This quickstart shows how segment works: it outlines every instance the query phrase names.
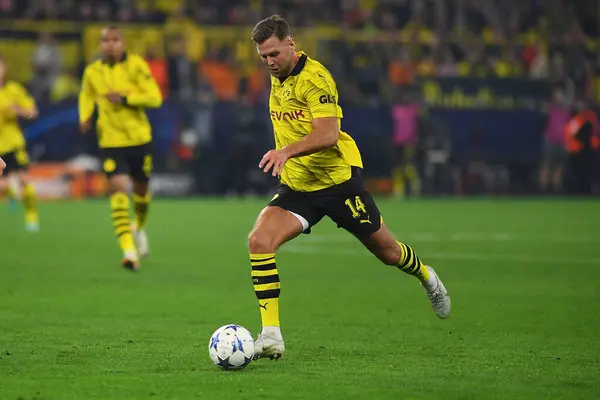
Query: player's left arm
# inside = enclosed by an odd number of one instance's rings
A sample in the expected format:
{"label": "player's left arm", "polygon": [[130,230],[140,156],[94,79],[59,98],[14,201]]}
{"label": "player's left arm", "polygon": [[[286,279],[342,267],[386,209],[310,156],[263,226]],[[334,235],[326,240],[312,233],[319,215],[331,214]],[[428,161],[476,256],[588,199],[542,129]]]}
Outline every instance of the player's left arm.
{"label": "player's left arm", "polygon": [[15,100],[12,107],[12,110],[16,116],[24,118],[31,119],[38,117],[38,110],[35,101],[27,91],[25,88],[20,85],[15,84],[14,91],[15,96]]}
{"label": "player's left arm", "polygon": [[160,89],[155,79],[152,75],[148,65],[144,60],[140,59],[135,66],[135,81],[140,91],[126,95],[122,99],[123,104],[135,107],[153,108],[157,108],[161,106],[163,101]]}

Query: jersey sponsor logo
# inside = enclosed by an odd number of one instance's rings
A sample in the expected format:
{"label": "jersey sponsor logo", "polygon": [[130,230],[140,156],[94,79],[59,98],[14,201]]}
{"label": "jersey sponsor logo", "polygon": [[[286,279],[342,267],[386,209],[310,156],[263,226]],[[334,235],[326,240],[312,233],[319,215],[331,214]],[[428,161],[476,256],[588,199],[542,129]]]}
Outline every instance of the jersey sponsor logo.
{"label": "jersey sponsor logo", "polygon": [[272,120],[283,121],[281,120],[286,121],[298,120],[305,117],[304,115],[304,111],[302,110],[294,110],[289,112],[277,111],[271,111],[270,113]]}
{"label": "jersey sponsor logo", "polygon": [[319,98],[319,102],[322,104],[336,104],[336,97],[333,95],[321,95]]}

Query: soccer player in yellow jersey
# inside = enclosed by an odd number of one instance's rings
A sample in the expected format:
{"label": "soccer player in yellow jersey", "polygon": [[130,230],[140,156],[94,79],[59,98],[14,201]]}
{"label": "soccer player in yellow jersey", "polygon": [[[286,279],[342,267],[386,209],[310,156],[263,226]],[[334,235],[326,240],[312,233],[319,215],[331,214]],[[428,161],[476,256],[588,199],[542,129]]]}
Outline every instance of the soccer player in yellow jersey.
{"label": "soccer player in yellow jersey", "polygon": [[[79,110],[80,126],[83,133],[91,129],[91,118],[96,105],[98,110],[97,132],[100,147],[103,153],[103,167],[109,182],[111,216],[115,233],[123,254],[123,266],[136,271],[140,266],[140,258],[148,254],[148,244],[144,229],[147,219],[150,200],[149,183],[153,165],[151,128],[145,112],[145,108],[159,108],[162,103],[161,92],[145,61],[137,55],[126,53],[121,31],[112,25],[103,29],[101,39],[102,58],[88,65],[85,70],[79,100]],[[129,177],[133,184],[133,207],[135,218],[132,225],[130,219]]]}
{"label": "soccer player in yellow jersey", "polygon": [[385,225],[374,201],[363,185],[361,155],[353,139],[341,129],[342,110],[338,104],[338,94],[333,77],[324,66],[296,49],[288,24],[281,16],[275,15],[258,23],[252,33],[252,39],[256,44],[258,53],[268,68],[271,78],[270,113],[274,129],[276,149],[266,153],[258,165],[265,171],[280,177],[280,186],[276,195],[258,217],[248,239],[254,288],[259,304],[263,328],[256,342],[256,357],[281,358],[285,349],[280,327],[279,308],[280,282],[274,256],[279,246],[302,233],[306,233],[325,216],[355,236],[384,264],[394,266],[418,279],[423,286],[438,317],[447,318],[450,313],[451,302],[445,287],[433,269],[425,265],[408,245],[397,241]]}
{"label": "soccer player in yellow jersey", "polygon": [[19,118],[31,119],[37,117],[38,111],[35,103],[24,87],[14,81],[6,81],[6,64],[0,57],[0,155],[6,164],[4,175],[0,180],[0,192],[8,194],[11,199],[17,198],[19,194],[11,184],[12,180],[16,179],[20,187],[20,195],[25,211],[25,217],[26,229],[30,231],[37,231],[39,227],[39,221],[35,188],[28,180],[26,172],[29,162],[25,139],[19,124]]}

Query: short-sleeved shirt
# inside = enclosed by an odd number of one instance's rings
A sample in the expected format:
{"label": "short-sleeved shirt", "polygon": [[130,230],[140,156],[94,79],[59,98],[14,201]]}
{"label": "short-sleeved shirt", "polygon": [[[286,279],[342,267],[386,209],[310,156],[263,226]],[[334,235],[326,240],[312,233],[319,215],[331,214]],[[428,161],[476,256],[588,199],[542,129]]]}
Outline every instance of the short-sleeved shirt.
{"label": "short-sleeved shirt", "polygon": [[352,175],[351,167],[362,167],[362,159],[356,143],[347,133],[341,130],[342,110],[338,103],[338,94],[335,81],[327,69],[322,64],[299,52],[299,60],[289,76],[282,81],[276,77],[271,77],[270,115],[273,124],[276,148],[281,149],[288,145],[301,140],[312,131],[312,119],[331,117],[337,118],[340,129],[338,141],[335,146],[309,155],[290,159],[284,166],[281,176],[281,183],[298,192],[311,192],[331,187],[348,181]]}
{"label": "short-sleeved shirt", "polygon": [[8,111],[12,106],[17,106],[24,109],[31,109],[35,104],[34,100],[23,86],[15,82],[9,81],[5,85],[0,87],[0,154],[6,154],[21,149],[25,147],[25,139],[19,124],[18,117],[12,113]]}

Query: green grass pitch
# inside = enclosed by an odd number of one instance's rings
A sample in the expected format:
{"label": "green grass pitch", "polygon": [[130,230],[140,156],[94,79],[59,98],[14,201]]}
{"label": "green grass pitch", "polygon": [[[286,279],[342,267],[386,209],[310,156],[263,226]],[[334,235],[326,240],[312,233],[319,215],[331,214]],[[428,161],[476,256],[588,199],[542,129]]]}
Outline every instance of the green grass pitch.
{"label": "green grass pitch", "polygon": [[425,399],[600,399],[600,201],[489,200],[379,201],[387,223],[399,237],[414,247],[423,260],[436,268],[452,295],[453,309],[449,321],[437,320],[418,281],[395,269],[380,265],[357,241],[325,219],[312,233],[284,246],[277,257],[282,284],[282,326],[288,354],[281,361],[258,360],[239,372],[223,372],[212,365],[207,354],[208,339],[215,329],[229,322],[244,325],[256,335],[261,323],[250,277],[245,238],[264,202],[260,200],[158,200],[153,204],[148,231],[153,252],[138,274],[119,268],[120,255],[111,230],[107,201],[45,203],[41,205],[42,229],[37,235],[23,232],[21,216],[0,208],[0,400],[29,399]]}

